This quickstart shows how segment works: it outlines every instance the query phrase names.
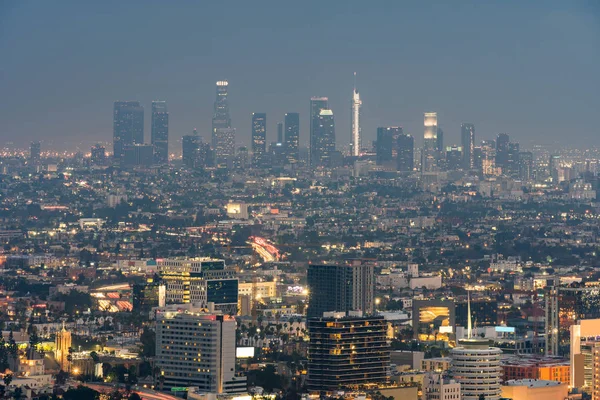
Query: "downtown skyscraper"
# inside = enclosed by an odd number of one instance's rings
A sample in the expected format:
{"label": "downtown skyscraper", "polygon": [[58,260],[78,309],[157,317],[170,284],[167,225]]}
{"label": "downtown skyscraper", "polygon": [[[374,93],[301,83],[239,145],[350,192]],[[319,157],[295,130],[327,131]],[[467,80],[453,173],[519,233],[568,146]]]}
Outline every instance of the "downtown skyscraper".
{"label": "downtown skyscraper", "polygon": [[113,151],[115,160],[120,161],[124,156],[126,147],[136,144],[143,144],[144,140],[144,110],[138,101],[118,101],[114,103],[113,116]]}
{"label": "downtown skyscraper", "polygon": [[333,111],[329,109],[321,109],[319,115],[315,128],[314,146],[311,152],[312,161],[314,166],[318,166],[331,167],[331,158],[332,154],[336,149],[335,126]]}
{"label": "downtown skyscraper", "polygon": [[400,132],[398,136],[396,144],[397,148],[396,165],[397,171],[401,171],[408,172],[413,171],[414,165],[414,139],[411,135],[402,133],[402,128],[400,128]]}
{"label": "downtown skyscraper", "polygon": [[284,121],[285,129],[284,146],[284,150],[287,164],[296,164],[300,161],[299,144],[299,119],[300,121],[299,113],[286,113]]}
{"label": "downtown skyscraper", "polygon": [[266,157],[266,113],[252,113],[252,167],[261,167],[265,165]]}
{"label": "downtown skyscraper", "polygon": [[230,164],[233,160],[235,153],[235,130],[231,128],[231,121],[228,98],[228,81],[216,81],[216,97],[214,105],[212,123],[212,147],[215,153],[216,161],[218,163]]}
{"label": "downtown skyscraper", "polygon": [[439,151],[438,146],[438,129],[437,112],[426,112],[424,115],[424,137],[422,153],[422,159],[421,172],[429,172],[436,171],[438,168]]}
{"label": "downtown skyscraper", "polygon": [[169,115],[166,102],[164,101],[152,101],[152,108],[151,133],[151,143],[154,147],[154,157],[157,164],[167,164],[169,160],[169,147],[168,143],[169,137]]}
{"label": "downtown skyscraper", "polygon": [[471,170],[475,168],[474,150],[475,144],[475,126],[471,123],[461,123],[461,144],[463,153],[463,157],[462,168],[466,170]]}
{"label": "downtown skyscraper", "polygon": [[377,127],[376,154],[376,161],[377,165],[394,164],[394,151],[398,138],[402,131],[402,128],[398,127]]}
{"label": "downtown skyscraper", "polygon": [[355,83],[353,93],[351,113],[352,117],[351,126],[351,156],[359,156],[361,147],[361,138],[360,115],[360,110],[362,103],[359,93],[356,87],[356,72],[354,73]]}
{"label": "downtown skyscraper", "polygon": [[316,147],[318,141],[317,136],[317,131],[319,123],[319,117],[321,110],[329,108],[328,103],[328,97],[312,97],[310,100],[310,122],[309,145],[309,161],[311,166],[317,165],[317,159],[314,155]]}

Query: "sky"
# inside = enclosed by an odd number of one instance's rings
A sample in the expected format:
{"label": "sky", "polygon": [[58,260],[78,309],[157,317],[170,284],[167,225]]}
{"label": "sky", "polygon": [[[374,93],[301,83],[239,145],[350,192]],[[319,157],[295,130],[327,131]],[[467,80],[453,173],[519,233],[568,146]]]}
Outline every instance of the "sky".
{"label": "sky", "polygon": [[166,100],[169,106],[171,151],[180,151],[180,138],[196,127],[205,140],[209,138],[216,80],[228,80],[231,115],[239,144],[250,144],[252,112],[266,112],[268,142],[275,140],[277,124],[286,112],[300,112],[301,144],[308,144],[309,102],[310,96],[328,96],[335,116],[338,149],[350,143],[350,105],[355,71],[362,100],[362,145],[374,139],[377,126],[401,126],[421,143],[423,132],[423,112],[436,111],[447,145],[459,142],[461,121],[476,125],[476,140],[492,138],[504,131],[526,148],[533,143],[561,146],[600,146],[600,1],[578,1],[314,1],[96,1],[0,1],[0,145],[26,148],[31,141],[40,140],[46,149],[87,150],[92,143],[112,141],[112,107],[115,100],[139,100],[146,109],[145,141],[149,141],[151,100]]}

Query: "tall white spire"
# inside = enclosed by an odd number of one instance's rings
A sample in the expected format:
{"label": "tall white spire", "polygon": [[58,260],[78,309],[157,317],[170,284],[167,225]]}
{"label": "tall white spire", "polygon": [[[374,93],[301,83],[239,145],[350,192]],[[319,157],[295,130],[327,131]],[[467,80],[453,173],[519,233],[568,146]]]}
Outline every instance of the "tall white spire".
{"label": "tall white spire", "polygon": [[470,296],[470,292],[471,291],[467,290],[468,296],[468,326],[467,331],[468,339],[471,339],[472,337],[472,324]]}
{"label": "tall white spire", "polygon": [[351,149],[352,147],[351,154],[353,156],[359,156],[360,154],[361,141],[360,114],[360,108],[362,104],[359,93],[356,87],[356,72],[354,72],[354,84],[352,104],[352,116]]}

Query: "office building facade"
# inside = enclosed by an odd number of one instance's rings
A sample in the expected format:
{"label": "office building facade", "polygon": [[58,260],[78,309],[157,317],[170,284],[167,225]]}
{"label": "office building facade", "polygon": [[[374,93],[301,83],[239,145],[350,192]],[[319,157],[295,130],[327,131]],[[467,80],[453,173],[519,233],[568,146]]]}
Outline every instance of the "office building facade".
{"label": "office building facade", "polygon": [[377,165],[394,165],[394,157],[397,152],[397,142],[402,131],[402,128],[398,127],[377,127],[376,154],[376,161]]}
{"label": "office building facade", "polygon": [[390,348],[386,339],[387,322],[380,316],[361,317],[359,313],[350,312],[347,316],[343,313],[331,313],[324,317],[308,319],[309,338],[307,388],[309,392],[331,392],[343,389],[358,389],[367,385],[384,383],[387,379],[387,374],[390,364]]}
{"label": "office building facade", "polygon": [[238,294],[238,281],[234,271],[226,268],[223,260],[204,258],[192,258],[188,259],[164,259],[158,260],[158,271],[166,289],[166,303],[175,304],[184,304],[189,303],[205,307],[210,303],[214,303],[215,309],[220,310],[227,314],[237,314]]}
{"label": "office building facade", "polygon": [[421,166],[422,172],[430,172],[437,171],[438,167],[439,152],[438,149],[438,129],[437,112],[428,112],[424,114],[424,138],[421,159]]}
{"label": "office building facade", "polygon": [[266,160],[266,134],[267,130],[266,119],[266,113],[252,113],[252,166],[256,168],[265,166]]}
{"label": "office building facade", "polygon": [[397,152],[396,167],[397,171],[413,171],[414,167],[414,139],[411,135],[400,132],[398,136],[397,143]]}
{"label": "office building facade", "polygon": [[151,143],[154,147],[154,155],[156,163],[161,164],[167,164],[169,161],[169,115],[167,105],[165,101],[152,101],[152,108],[151,133]]}
{"label": "office building facade", "polygon": [[311,166],[317,165],[317,158],[313,154],[313,150],[316,149],[317,141],[317,131],[319,123],[319,118],[321,110],[325,109],[329,109],[327,97],[312,97],[310,100],[310,126],[309,149],[309,159]]}
{"label": "office building facade", "polygon": [[197,310],[190,312],[163,310],[158,309],[156,320],[156,365],[160,370],[160,375],[164,377],[163,389],[170,390],[177,388],[197,387],[201,390],[210,393],[242,393],[246,391],[246,377],[237,376],[235,371],[236,343],[236,323],[234,318],[218,313],[208,313]]}
{"label": "office building facade", "polygon": [[286,163],[295,165],[300,161],[299,146],[300,124],[300,118],[298,113],[286,113],[284,121],[285,123],[285,127],[284,148],[286,156]]}
{"label": "office building facade", "polygon": [[309,298],[308,317],[320,317],[325,312],[331,312],[335,311],[344,312],[355,310],[362,311],[365,315],[373,313],[374,309],[374,266],[359,263],[344,265],[314,264],[309,265],[307,277],[309,289]]}
{"label": "office building facade", "polygon": [[118,101],[114,103],[113,114],[113,156],[115,160],[119,161],[125,156],[125,148],[132,145],[144,143],[144,110],[138,101]]}
{"label": "office building facade", "polygon": [[335,128],[334,116],[332,110],[326,109],[322,109],[319,114],[315,128],[315,142],[311,153],[314,158],[315,166],[331,167],[331,158],[336,149]]}

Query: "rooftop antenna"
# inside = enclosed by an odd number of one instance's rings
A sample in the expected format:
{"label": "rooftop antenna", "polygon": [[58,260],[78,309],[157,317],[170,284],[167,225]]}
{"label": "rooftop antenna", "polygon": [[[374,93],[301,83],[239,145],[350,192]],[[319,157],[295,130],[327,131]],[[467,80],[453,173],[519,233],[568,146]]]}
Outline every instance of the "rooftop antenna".
{"label": "rooftop antenna", "polygon": [[356,86],[357,88],[356,81],[357,74],[355,71],[354,73],[354,92],[356,92]]}

